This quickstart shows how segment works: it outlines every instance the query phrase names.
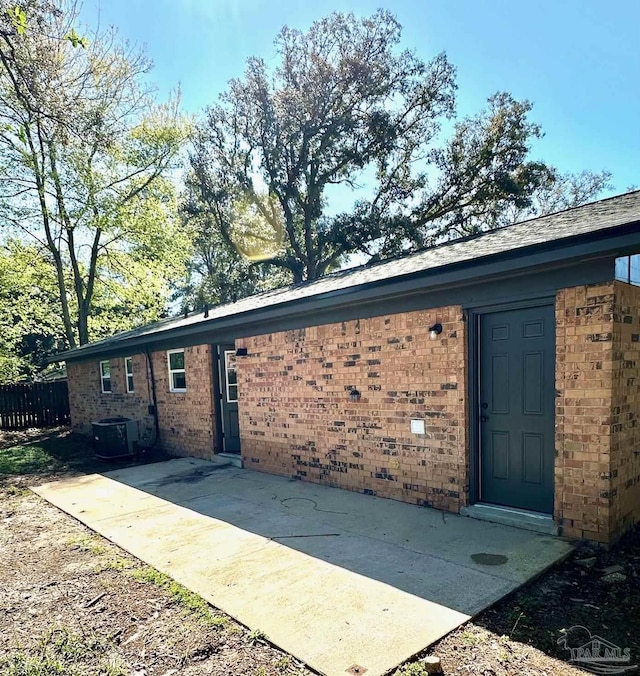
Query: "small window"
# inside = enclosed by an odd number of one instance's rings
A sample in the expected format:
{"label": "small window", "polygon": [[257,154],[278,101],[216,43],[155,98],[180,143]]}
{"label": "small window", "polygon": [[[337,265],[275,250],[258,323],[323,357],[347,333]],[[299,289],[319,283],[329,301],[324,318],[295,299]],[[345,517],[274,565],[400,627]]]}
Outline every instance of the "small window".
{"label": "small window", "polygon": [[615,259],[615,279],[633,285],[640,286],[640,253]]}
{"label": "small window", "polygon": [[184,349],[172,350],[168,351],[169,384],[170,384],[170,392],[186,392],[186,386],[185,363]]}
{"label": "small window", "polygon": [[133,358],[128,356],[125,360],[126,389],[128,393],[134,393],[133,363]]}
{"label": "small window", "polygon": [[235,350],[224,351],[226,382],[226,392],[227,402],[232,403],[239,401],[238,400],[237,369],[236,352]]}
{"label": "small window", "polygon": [[112,389],[111,386],[110,363],[109,361],[101,361],[100,364],[101,390],[104,393],[111,393]]}

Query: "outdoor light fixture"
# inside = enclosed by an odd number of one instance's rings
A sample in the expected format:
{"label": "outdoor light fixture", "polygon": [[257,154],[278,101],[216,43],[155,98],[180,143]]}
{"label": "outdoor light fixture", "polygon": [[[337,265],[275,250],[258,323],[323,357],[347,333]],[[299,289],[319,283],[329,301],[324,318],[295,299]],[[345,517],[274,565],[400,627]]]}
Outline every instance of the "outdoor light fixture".
{"label": "outdoor light fixture", "polygon": [[358,390],[354,388],[355,389],[351,389],[349,394],[351,401],[355,402],[360,400],[361,396],[361,394]]}
{"label": "outdoor light fixture", "polygon": [[436,340],[438,336],[442,333],[443,328],[441,323],[436,323],[430,327],[429,328],[429,336],[431,340]]}
{"label": "outdoor light fixture", "polygon": [[248,354],[248,348],[246,347],[238,347],[236,351],[236,356],[247,356]]}

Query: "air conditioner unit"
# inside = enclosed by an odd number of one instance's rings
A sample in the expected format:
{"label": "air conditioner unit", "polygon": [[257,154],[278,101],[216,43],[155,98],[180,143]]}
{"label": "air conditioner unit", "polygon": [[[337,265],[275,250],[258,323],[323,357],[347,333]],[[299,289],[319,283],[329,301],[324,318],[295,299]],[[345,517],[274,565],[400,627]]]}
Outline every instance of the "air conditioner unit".
{"label": "air conditioner unit", "polygon": [[138,421],[122,417],[113,417],[97,421],[92,423],[95,456],[102,459],[113,459],[134,456],[137,450],[139,438]]}

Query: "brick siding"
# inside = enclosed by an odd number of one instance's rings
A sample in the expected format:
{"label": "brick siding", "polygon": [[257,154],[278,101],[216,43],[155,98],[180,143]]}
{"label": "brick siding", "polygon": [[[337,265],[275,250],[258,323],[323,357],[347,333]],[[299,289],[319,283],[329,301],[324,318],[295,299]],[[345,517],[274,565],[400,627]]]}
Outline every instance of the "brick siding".
{"label": "brick siding", "polygon": [[557,445],[556,484],[556,516],[566,536],[611,543],[640,517],[640,289],[617,281],[603,285],[585,286],[560,291],[557,301],[557,350],[556,383],[559,394],[556,412]]}
{"label": "brick siding", "polygon": [[607,542],[610,536],[610,471],[611,400],[613,364],[612,353],[614,286],[612,282],[607,284],[576,287],[562,290],[557,294],[556,309],[557,328],[556,347],[556,443],[555,516],[565,536]]}
{"label": "brick siding", "polygon": [[[238,344],[248,348],[249,355],[239,360],[241,440],[246,467],[457,512],[468,500],[468,457],[466,393],[467,372],[465,328],[460,307],[451,307],[314,327],[239,340]],[[618,536],[628,525],[640,519],[640,430],[637,423],[640,400],[640,310],[640,289],[612,282],[560,290],[557,295],[555,518],[566,536],[608,542]],[[420,437],[409,432],[411,418],[425,419],[426,436]],[[438,320],[445,326],[442,336],[430,342],[427,327]],[[359,402],[351,401],[348,390],[354,386],[363,394]]]}
{"label": "brick siding", "polygon": [[613,385],[611,445],[611,498],[612,502],[611,525],[612,537],[617,537],[640,519],[640,287],[615,281],[613,360]]}
{"label": "brick siding", "polygon": [[124,358],[110,360],[112,392],[108,393],[101,393],[99,360],[83,362],[68,362],[67,371],[72,430],[83,435],[92,435],[91,423],[102,418],[124,416],[141,421],[140,432],[143,439],[151,439],[154,428],[153,416],[148,416],[148,407],[152,400],[149,380],[147,374],[146,358],[143,354],[133,355],[134,393],[126,393]]}
{"label": "brick siding", "polygon": [[[247,468],[456,512],[469,501],[466,326],[460,306],[449,307],[369,318],[239,339],[235,344],[248,348],[248,355],[238,359],[240,429],[243,459]],[[609,543],[640,518],[640,288],[614,281],[604,284],[562,289],[556,296],[556,449],[554,517],[566,536]],[[211,347],[203,345],[185,349],[187,393],[169,393],[166,351],[153,353],[162,447],[175,454],[209,458],[215,451],[215,422],[212,385]],[[111,359],[112,394],[100,393],[99,360],[67,364],[73,430],[90,435],[92,420],[119,415],[140,419],[143,436],[152,437],[154,420],[147,410],[152,398],[145,355],[134,355],[135,394],[126,393],[124,359]],[[444,328],[437,340],[429,340],[428,327],[438,321]],[[425,435],[410,433],[411,419],[424,420]],[[354,388],[361,392],[358,401],[349,396]]]}
{"label": "brick siding", "polygon": [[215,453],[215,419],[212,380],[211,345],[201,345],[185,349],[185,368],[187,389],[186,393],[169,392],[169,378],[166,352],[158,352],[153,354],[160,429],[161,445],[164,449],[177,455],[188,455],[208,459]]}
{"label": "brick siding", "polygon": [[[465,328],[460,307],[445,308],[357,320],[242,339],[236,343],[248,348],[248,356],[238,359],[240,390],[239,410],[242,451],[245,467],[457,512],[468,500],[465,368],[466,359]],[[410,419],[424,420],[425,435],[410,433]],[[428,327],[439,321],[444,328],[437,340],[429,340]],[[361,394],[360,401],[352,401],[349,393],[355,387]]]}
{"label": "brick siding", "polygon": [[[215,442],[215,420],[212,393],[211,349],[209,345],[185,348],[187,393],[170,393],[166,350],[152,353],[160,430],[160,447],[174,454],[210,458],[214,452]],[[112,393],[101,393],[99,360],[67,363],[72,428],[74,432],[91,435],[91,422],[107,417],[126,416],[140,421],[140,434],[143,439],[150,440],[154,437],[154,419],[147,409],[153,402],[150,375],[145,354],[133,354],[134,393],[126,393],[124,357],[110,359]]]}

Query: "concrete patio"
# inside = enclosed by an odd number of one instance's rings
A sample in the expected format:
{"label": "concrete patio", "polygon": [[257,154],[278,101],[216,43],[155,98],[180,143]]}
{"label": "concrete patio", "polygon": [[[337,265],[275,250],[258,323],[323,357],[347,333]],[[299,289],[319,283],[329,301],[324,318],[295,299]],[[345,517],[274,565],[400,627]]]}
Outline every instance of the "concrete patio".
{"label": "concrete patio", "polygon": [[262,630],[271,641],[327,676],[354,674],[380,675],[406,660],[567,555],[572,545],[558,538],[391,501],[190,458],[185,458],[59,481],[34,488],[38,494],[124,549],[170,576],[249,627]]}

